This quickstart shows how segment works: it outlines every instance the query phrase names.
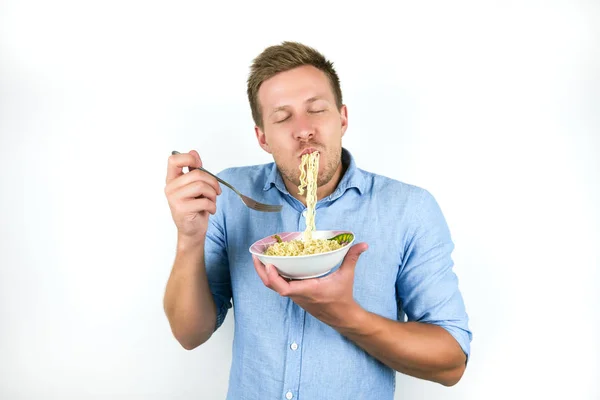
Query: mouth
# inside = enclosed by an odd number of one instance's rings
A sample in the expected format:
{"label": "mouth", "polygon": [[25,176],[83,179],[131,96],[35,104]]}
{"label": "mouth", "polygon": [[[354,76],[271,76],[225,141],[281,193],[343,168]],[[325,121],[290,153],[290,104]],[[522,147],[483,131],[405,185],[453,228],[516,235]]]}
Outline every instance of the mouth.
{"label": "mouth", "polygon": [[308,148],[306,149],[301,153],[299,157],[301,158],[302,156],[306,154],[310,154],[314,152],[317,152],[318,150],[314,148]]}

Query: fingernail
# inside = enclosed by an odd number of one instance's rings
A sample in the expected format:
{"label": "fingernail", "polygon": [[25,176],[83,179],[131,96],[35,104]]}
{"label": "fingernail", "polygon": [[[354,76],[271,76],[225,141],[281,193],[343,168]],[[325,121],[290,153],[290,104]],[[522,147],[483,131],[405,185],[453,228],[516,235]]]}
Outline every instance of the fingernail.
{"label": "fingernail", "polygon": [[266,266],[265,266],[267,274],[269,274],[271,270],[271,266],[270,264],[266,264]]}

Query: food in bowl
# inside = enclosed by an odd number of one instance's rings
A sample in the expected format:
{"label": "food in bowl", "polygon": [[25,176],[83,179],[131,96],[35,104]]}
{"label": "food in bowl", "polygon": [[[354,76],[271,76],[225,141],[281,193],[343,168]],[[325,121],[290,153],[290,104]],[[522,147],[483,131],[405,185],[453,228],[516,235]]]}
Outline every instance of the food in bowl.
{"label": "food in bowl", "polygon": [[277,242],[271,245],[265,250],[264,254],[271,256],[300,256],[316,254],[337,250],[352,241],[352,235],[347,233],[341,234],[329,239],[320,239],[312,238],[308,240],[304,240],[295,239],[285,242],[277,235],[272,236]]}
{"label": "food in bowl", "polygon": [[299,256],[315,254],[336,250],[342,247],[338,242],[326,239],[310,239],[309,241],[299,240],[295,240],[287,242],[278,242],[272,245],[265,251],[264,255],[277,256]]}
{"label": "food in bowl", "polygon": [[262,238],[251,245],[249,249],[250,253],[254,255],[264,264],[270,264],[274,265],[281,276],[290,279],[304,279],[320,277],[326,274],[342,262],[354,240],[354,234],[350,231],[329,231],[316,231],[312,232],[313,238],[332,240],[338,242],[341,247],[336,250],[306,255],[290,256],[272,256],[266,254],[266,250],[271,246],[280,240],[283,242],[290,242],[296,240],[301,241],[303,236],[303,231],[293,232],[282,232]]}

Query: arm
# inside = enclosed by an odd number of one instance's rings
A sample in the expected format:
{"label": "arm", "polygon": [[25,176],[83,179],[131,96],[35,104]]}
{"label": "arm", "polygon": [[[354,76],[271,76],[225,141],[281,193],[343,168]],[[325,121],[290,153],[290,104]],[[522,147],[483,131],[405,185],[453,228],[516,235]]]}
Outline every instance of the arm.
{"label": "arm", "polygon": [[198,170],[193,170],[183,175],[182,168],[186,166],[194,167],[201,166],[201,161],[196,151],[188,154],[178,154],[170,157],[165,191],[178,232],[177,249],[174,263],[166,287],[163,304],[173,335],[184,348],[190,350],[199,346],[208,340],[224,320],[227,310],[230,306],[231,293],[223,231],[215,220],[222,218],[222,213],[218,213],[217,198],[221,193],[218,183],[213,177]]}
{"label": "arm", "polygon": [[253,257],[255,269],[265,285],[282,295],[290,298],[312,315],[332,327],[378,360],[401,373],[451,386],[457,383],[465,370],[466,356],[453,336],[445,329],[437,325],[420,322],[401,322],[385,318],[365,310],[353,298],[353,282],[356,263],[361,253],[367,249],[366,243],[360,243],[353,246],[348,252],[340,268],[332,274],[322,278],[302,281],[285,281],[271,264],[263,265],[258,258]]}
{"label": "arm", "polygon": [[396,280],[399,314],[406,313],[408,322],[393,321],[364,311],[355,312],[348,315],[350,321],[347,327],[340,327],[340,331],[381,361],[400,372],[416,377],[433,381],[449,386],[457,383],[464,373],[470,348],[471,333],[468,327],[468,318],[462,296],[458,287],[458,279],[453,270],[452,252],[454,247],[446,221],[438,204],[429,192],[423,190],[412,223],[410,239],[403,250],[403,256]]}
{"label": "arm", "polygon": [[456,384],[460,379],[466,367],[466,359],[465,355],[456,341],[446,330],[437,325],[415,322],[404,322],[394,321],[369,312],[357,306],[354,310],[346,314],[349,318],[343,323],[334,328],[383,363],[399,372],[415,377],[436,382],[448,386]]}
{"label": "arm", "polygon": [[204,243],[199,244],[189,243],[179,237],[175,261],[167,285],[164,298],[164,309],[175,337],[185,349],[191,350],[202,344],[209,339],[215,329],[216,321],[216,307],[209,287],[204,258]]}

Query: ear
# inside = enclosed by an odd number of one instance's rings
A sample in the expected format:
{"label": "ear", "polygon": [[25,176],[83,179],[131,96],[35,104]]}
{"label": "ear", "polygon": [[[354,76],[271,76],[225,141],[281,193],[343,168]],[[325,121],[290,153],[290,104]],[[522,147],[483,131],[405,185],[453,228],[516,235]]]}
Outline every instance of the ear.
{"label": "ear", "polygon": [[348,126],[348,116],[347,107],[346,105],[342,105],[340,109],[341,130],[342,136],[344,136]]}
{"label": "ear", "polygon": [[262,131],[260,127],[256,126],[255,127],[255,131],[256,137],[261,148],[267,152],[267,153],[272,154],[269,144],[267,142],[265,133]]}

